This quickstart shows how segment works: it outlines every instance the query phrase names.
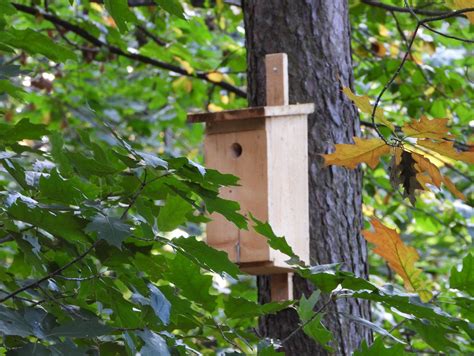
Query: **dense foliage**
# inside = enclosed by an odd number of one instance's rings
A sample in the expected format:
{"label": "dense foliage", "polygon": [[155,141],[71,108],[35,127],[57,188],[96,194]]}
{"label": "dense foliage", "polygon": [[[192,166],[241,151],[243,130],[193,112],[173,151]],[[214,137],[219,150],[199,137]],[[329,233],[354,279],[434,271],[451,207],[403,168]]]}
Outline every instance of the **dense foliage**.
{"label": "dense foliage", "polygon": [[[0,338],[0,354],[38,355],[89,354],[118,355],[140,353],[144,355],[238,353],[272,355],[288,340],[265,340],[254,332],[257,317],[289,307],[298,309],[302,330],[331,351],[332,335],[324,326],[325,306],[314,310],[321,292],[332,298],[362,298],[372,301],[372,321],[357,319],[350,315],[341,316],[375,331],[374,345],[362,345],[357,355],[401,354],[428,351],[463,354],[474,352],[474,258],[472,254],[473,198],[472,173],[466,162],[472,160],[471,132],[472,126],[472,13],[465,11],[452,16],[452,10],[474,7],[470,0],[431,4],[420,1],[410,2],[416,12],[410,12],[403,1],[351,1],[350,12],[354,53],[355,92],[367,96],[365,100],[344,89],[361,110],[364,138],[392,141],[392,135],[416,131],[416,120],[424,116],[433,119],[448,118],[426,138],[453,143],[454,157],[430,155],[436,170],[456,187],[450,190],[433,188],[421,192],[399,191],[390,184],[389,159],[381,157],[381,164],[370,161],[364,179],[364,211],[378,233],[372,233],[368,218],[365,237],[377,245],[383,235],[400,246],[401,256],[386,248],[371,254],[370,282],[344,271],[344,261],[330,265],[304,266],[283,239],[275,235],[268,224],[241,216],[238,204],[218,197],[219,187],[238,184],[237,178],[201,166],[202,126],[185,124],[186,112],[245,107],[245,49],[241,7],[234,1],[131,0],[107,0],[19,1],[0,0]],[[257,304],[254,278],[242,274],[226,255],[202,243],[203,227],[212,212],[220,213],[241,229],[253,227],[268,239],[272,247],[288,255],[298,274],[313,281],[318,291],[295,302]],[[388,89],[375,105],[385,110],[382,120],[372,104],[388,82]],[[422,28],[419,19],[441,17]],[[416,177],[416,165],[412,162],[406,165]]]}

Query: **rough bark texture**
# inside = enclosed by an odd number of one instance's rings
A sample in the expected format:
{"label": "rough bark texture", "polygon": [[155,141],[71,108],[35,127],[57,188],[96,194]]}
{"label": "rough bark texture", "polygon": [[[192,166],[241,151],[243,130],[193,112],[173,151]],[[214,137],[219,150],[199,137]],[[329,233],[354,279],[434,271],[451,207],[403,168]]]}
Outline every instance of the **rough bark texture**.
{"label": "rough bark texture", "polygon": [[[314,102],[317,110],[309,119],[309,157],[311,265],[343,262],[345,269],[355,272],[358,276],[367,277],[366,246],[360,232],[362,226],[361,209],[361,172],[333,166],[324,169],[322,158],[317,154],[332,152],[333,144],[351,142],[353,137],[359,134],[358,112],[341,91],[341,85],[351,86],[353,80],[350,41],[350,29],[347,0],[243,0],[246,31],[246,45],[248,53],[248,97],[250,106],[265,105],[265,83],[264,56],[269,53],[287,52],[289,62],[290,103]],[[371,331],[338,316],[337,312],[344,312],[370,320],[370,309],[366,302],[354,300],[340,300],[328,309],[323,323],[334,333],[337,342],[335,354],[348,355],[359,346],[361,340],[371,338]],[[298,326],[298,317],[294,311],[286,310],[277,315],[266,317],[260,321],[260,333],[269,337],[283,339]],[[327,353],[302,333],[298,333],[283,344],[286,355],[316,355]],[[258,277],[260,302],[269,301],[269,277]],[[295,278],[295,297],[311,293],[313,287],[299,278]]]}

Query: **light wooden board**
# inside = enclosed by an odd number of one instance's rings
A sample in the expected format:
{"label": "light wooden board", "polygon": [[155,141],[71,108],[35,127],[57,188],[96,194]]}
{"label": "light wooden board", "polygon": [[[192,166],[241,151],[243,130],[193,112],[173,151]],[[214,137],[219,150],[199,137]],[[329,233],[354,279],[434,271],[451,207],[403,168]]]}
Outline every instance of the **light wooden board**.
{"label": "light wooden board", "polygon": [[[268,219],[267,204],[267,167],[266,134],[265,129],[250,131],[232,132],[208,135],[205,140],[205,158],[207,166],[218,170],[223,173],[229,173],[240,177],[240,187],[226,187],[220,190],[220,196],[225,199],[236,200],[240,203],[242,213],[247,215],[249,211],[257,218],[265,221]],[[226,251],[232,261],[239,263],[268,261],[270,252],[264,237],[259,235],[251,228],[247,231],[238,229],[219,214],[213,214],[207,226],[207,243],[216,248]],[[242,153],[240,157],[235,157],[232,147],[236,143],[241,145]]]}

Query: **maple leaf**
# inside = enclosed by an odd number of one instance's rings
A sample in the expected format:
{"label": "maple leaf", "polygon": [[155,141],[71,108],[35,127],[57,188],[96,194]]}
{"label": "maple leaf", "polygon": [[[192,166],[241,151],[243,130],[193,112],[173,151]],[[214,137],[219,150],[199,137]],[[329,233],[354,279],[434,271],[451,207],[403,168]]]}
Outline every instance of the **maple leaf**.
{"label": "maple leaf", "polygon": [[[343,87],[343,92],[349,99],[353,101],[356,106],[363,112],[372,115],[373,111],[373,107],[370,103],[370,100],[368,96],[359,96],[353,93],[349,87]],[[381,108],[377,108],[375,114],[375,119],[381,123],[388,127],[394,132],[395,128],[393,124],[385,118],[383,110]]]}
{"label": "maple leaf", "polygon": [[326,165],[336,165],[343,166],[348,168],[355,169],[357,165],[364,162],[368,164],[371,168],[375,168],[379,162],[380,156],[390,152],[390,146],[386,144],[383,140],[377,138],[369,139],[362,139],[354,136],[354,144],[335,144],[336,152],[329,154],[320,154],[324,157]]}
{"label": "maple leaf", "polygon": [[372,243],[376,246],[373,251],[384,259],[392,270],[401,276],[404,282],[405,288],[409,291],[417,292],[423,302],[427,302],[432,298],[432,294],[428,287],[426,280],[422,273],[421,269],[415,267],[415,263],[419,260],[419,256],[417,252],[414,248],[404,244],[396,230],[388,228],[384,225],[376,218],[372,218],[371,221],[374,231],[366,230],[361,231],[367,241]]}
{"label": "maple leaf", "polygon": [[421,146],[437,153],[455,160],[459,160],[463,161],[467,163],[474,164],[474,152],[470,151],[462,152],[459,151],[454,148],[454,142],[450,141],[437,142],[430,140],[418,140],[417,145]]}
{"label": "maple leaf", "polygon": [[425,116],[421,116],[420,120],[415,120],[410,122],[403,125],[402,130],[407,136],[417,138],[426,138],[437,139],[452,138],[453,136],[448,133],[449,129],[447,126],[448,119],[434,119],[430,120]]}

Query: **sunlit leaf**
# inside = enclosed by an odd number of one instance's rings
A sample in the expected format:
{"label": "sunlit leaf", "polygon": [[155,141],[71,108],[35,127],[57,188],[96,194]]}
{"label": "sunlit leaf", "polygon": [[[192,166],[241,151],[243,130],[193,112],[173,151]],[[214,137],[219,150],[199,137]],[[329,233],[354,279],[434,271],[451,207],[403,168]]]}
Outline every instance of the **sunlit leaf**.
{"label": "sunlit leaf", "polygon": [[374,252],[379,255],[389,264],[390,268],[402,277],[406,289],[410,291],[414,291],[418,293],[423,301],[428,301],[432,298],[432,293],[429,289],[426,280],[422,274],[422,270],[415,267],[415,263],[419,260],[419,256],[415,248],[405,245],[396,231],[385,226],[377,219],[373,218],[371,221],[374,231],[364,230],[363,235],[367,241],[375,244]]}
{"label": "sunlit leaf", "polygon": [[371,168],[375,168],[379,162],[380,156],[390,152],[390,147],[382,140],[377,138],[371,139],[362,139],[354,136],[354,144],[335,144],[336,149],[334,153],[321,155],[324,159],[326,165],[338,165],[353,169],[355,169],[359,163],[367,163]]}

